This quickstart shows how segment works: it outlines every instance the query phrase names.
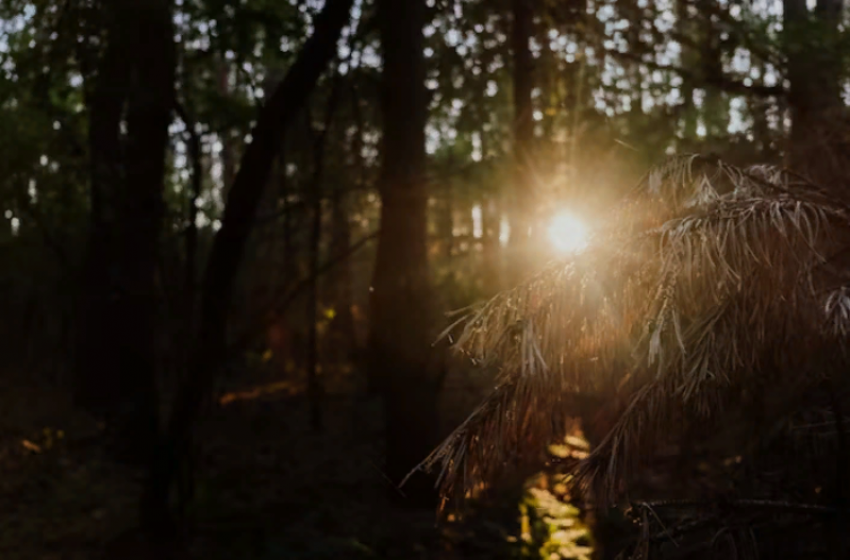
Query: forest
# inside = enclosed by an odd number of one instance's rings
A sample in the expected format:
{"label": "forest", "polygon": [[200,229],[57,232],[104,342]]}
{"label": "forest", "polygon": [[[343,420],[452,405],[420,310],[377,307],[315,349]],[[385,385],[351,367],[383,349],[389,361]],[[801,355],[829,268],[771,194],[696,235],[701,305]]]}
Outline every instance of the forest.
{"label": "forest", "polygon": [[333,559],[850,559],[850,381],[840,377],[850,369],[850,12],[840,0],[0,0],[0,558],[44,560]]}

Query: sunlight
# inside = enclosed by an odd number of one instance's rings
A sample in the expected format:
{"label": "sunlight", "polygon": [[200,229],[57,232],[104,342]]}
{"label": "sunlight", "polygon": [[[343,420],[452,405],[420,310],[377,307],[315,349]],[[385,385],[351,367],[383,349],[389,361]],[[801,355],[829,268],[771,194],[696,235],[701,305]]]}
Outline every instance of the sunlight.
{"label": "sunlight", "polygon": [[550,242],[558,252],[563,254],[579,252],[585,248],[587,244],[587,237],[588,233],[586,227],[580,220],[570,213],[562,212],[553,217],[548,228],[548,234]]}

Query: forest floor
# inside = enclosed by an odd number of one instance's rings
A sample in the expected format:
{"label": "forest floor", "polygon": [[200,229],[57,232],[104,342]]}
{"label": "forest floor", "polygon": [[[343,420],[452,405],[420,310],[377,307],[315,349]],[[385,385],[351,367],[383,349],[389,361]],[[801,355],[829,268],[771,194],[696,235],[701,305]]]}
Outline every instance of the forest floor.
{"label": "forest floor", "polygon": [[[283,381],[243,379],[220,394],[219,403],[205,418],[198,436],[204,447],[191,511],[192,557],[210,559],[381,558],[398,560],[513,557],[582,558],[588,551],[573,542],[587,537],[573,509],[538,487],[533,495],[520,491],[476,516],[474,524],[438,527],[433,511],[400,511],[389,504],[390,484],[382,472],[382,430],[379,404],[345,385],[329,390],[325,403],[325,431],[316,434],[309,427],[309,409],[299,385]],[[0,388],[0,512],[0,559],[89,560],[100,558],[104,544],[134,525],[141,473],[110,463],[100,446],[98,426],[73,407],[62,391],[33,386],[18,379],[4,379]]]}

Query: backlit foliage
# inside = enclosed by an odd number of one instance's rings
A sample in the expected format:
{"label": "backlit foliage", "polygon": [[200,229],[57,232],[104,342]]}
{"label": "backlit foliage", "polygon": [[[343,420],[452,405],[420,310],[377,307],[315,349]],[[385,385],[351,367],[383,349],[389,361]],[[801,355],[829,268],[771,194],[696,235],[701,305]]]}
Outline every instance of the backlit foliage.
{"label": "backlit foliage", "polygon": [[[786,389],[792,380],[801,402],[808,390],[831,378],[846,361],[839,349],[848,328],[847,274],[837,265],[848,249],[848,208],[826,197],[822,189],[782,169],[763,166],[740,169],[713,158],[692,155],[673,159],[651,172],[613,213],[607,227],[596,233],[585,252],[554,262],[527,282],[467,312],[446,334],[459,330],[455,346],[477,361],[497,364],[501,372],[493,393],[425,462],[424,467],[442,466],[442,491],[468,493],[479,480],[490,481],[511,464],[537,461],[546,445],[560,438],[582,394],[608,395],[617,421],[589,456],[578,463],[577,479],[601,504],[618,500],[626,483],[652,454],[655,445],[691,421],[714,422],[742,393]],[[829,350],[828,363],[816,368],[813,357]],[[777,421],[768,417],[765,430]]]}

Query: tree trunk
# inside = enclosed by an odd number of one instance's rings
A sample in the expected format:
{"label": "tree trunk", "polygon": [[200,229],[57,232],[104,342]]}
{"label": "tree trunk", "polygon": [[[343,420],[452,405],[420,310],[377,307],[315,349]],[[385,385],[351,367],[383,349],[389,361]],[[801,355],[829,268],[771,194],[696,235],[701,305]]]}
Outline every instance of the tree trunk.
{"label": "tree trunk", "polygon": [[228,196],[221,227],[214,239],[202,285],[199,328],[186,381],[181,385],[159,449],[151,458],[150,473],[145,485],[141,504],[143,524],[152,536],[161,536],[173,530],[169,508],[169,499],[175,476],[182,465],[193,428],[202,404],[211,390],[215,374],[222,365],[227,336],[227,321],[236,273],[241,263],[254,220],[275,159],[280,151],[281,133],[301,110],[323,71],[336,53],[336,45],[343,27],[348,23],[353,0],[329,0],[314,21],[314,34],[309,38],[281,84],[263,107],[251,135],[253,140],[247,147]]}
{"label": "tree trunk", "polygon": [[512,14],[513,18],[511,37],[513,56],[514,124],[515,192],[514,212],[511,221],[512,275],[512,284],[516,284],[523,279],[529,268],[534,207],[533,161],[534,139],[534,129],[532,95],[533,81],[533,60],[530,48],[533,20],[533,6],[529,0],[512,0]]}
{"label": "tree trunk", "polygon": [[489,195],[482,203],[482,226],[483,231],[482,246],[484,285],[485,295],[489,297],[501,290],[501,259],[500,251],[501,247],[500,240],[501,210],[496,195]]}
{"label": "tree trunk", "polygon": [[[384,63],[381,99],[383,125],[382,156],[383,160],[379,185],[382,199],[381,226],[373,281],[370,343],[371,367],[376,375],[383,403],[386,438],[386,473],[396,484],[422,460],[438,442],[437,423],[437,397],[441,381],[428,366],[432,311],[427,252],[427,186],[425,180],[425,129],[427,114],[423,28],[426,20],[425,0],[378,0],[378,14]],[[417,477],[404,490],[405,506],[434,505],[433,485],[423,477]],[[392,497],[402,497],[401,493],[391,490]]]}
{"label": "tree trunk", "polygon": [[[91,111],[92,187],[92,234],[86,266],[85,324],[78,368],[78,399],[113,424],[117,457],[134,463],[147,457],[156,439],[158,414],[155,341],[156,301],[155,271],[158,258],[158,238],[162,221],[165,160],[173,104],[176,59],[169,2],[163,0],[152,3],[128,2],[107,5],[113,23]],[[126,105],[126,142],[120,137],[121,114]]]}
{"label": "tree trunk", "polygon": [[[342,364],[352,359],[356,341],[354,321],[352,310],[353,301],[351,260],[346,258],[339,264],[337,268],[330,276],[328,284],[330,298],[333,303],[335,313],[330,326],[333,357],[338,364]],[[332,197],[331,224],[331,256],[344,254],[352,244],[348,200],[345,183],[339,182],[334,190]]]}
{"label": "tree trunk", "polygon": [[[695,86],[691,74],[686,74],[682,79],[680,90],[682,101],[681,109],[682,137],[686,143],[683,147],[680,143],[680,149],[690,150],[688,143],[692,142],[696,136],[698,116],[693,97]],[[688,13],[690,4],[689,0],[676,0],[675,8],[677,21],[676,28],[677,32],[683,36],[687,37],[692,35],[694,21]],[[681,64],[687,68],[696,64],[696,54],[693,48],[687,45],[682,45]]]}
{"label": "tree trunk", "polygon": [[[314,173],[314,180],[312,186],[312,192],[308,194],[311,202],[311,218],[308,253],[310,282],[305,302],[307,306],[306,315],[308,332],[307,349],[307,370],[311,425],[315,431],[323,430],[322,404],[324,389],[322,382],[319,377],[320,373],[319,339],[318,332],[319,306],[318,273],[322,223],[321,172],[321,167],[323,163],[321,155],[317,155],[317,167]],[[323,153],[325,137],[323,132],[316,149],[319,154]]]}
{"label": "tree trunk", "polygon": [[720,34],[712,20],[712,12],[715,7],[715,0],[698,0],[697,7],[701,20],[699,24],[700,60],[706,84],[705,89],[706,94],[703,105],[702,112],[706,136],[710,141],[714,141],[727,135],[729,120],[728,101],[722,89],[715,84],[720,83],[723,75],[723,55],[720,40]]}
{"label": "tree trunk", "polygon": [[319,259],[321,247],[322,215],[322,185],[328,134],[331,128],[336,107],[339,77],[335,75],[327,108],[323,127],[317,136],[314,151],[315,157],[311,190],[307,195],[311,204],[311,222],[309,242],[309,288],[307,298],[307,317],[308,337],[307,360],[308,388],[311,416],[311,424],[314,430],[319,431],[323,430],[322,405],[324,387],[320,378],[320,365],[318,332],[319,280]]}
{"label": "tree trunk", "polygon": [[790,83],[788,99],[792,124],[787,158],[789,167],[810,177],[826,186],[847,184],[846,173],[850,168],[846,153],[847,148],[840,139],[844,132],[844,105],[841,96],[842,52],[837,43],[841,37],[838,25],[843,7],[843,0],[819,0],[813,13],[808,10],[806,0],[783,0],[784,13],[783,21],[787,62],[787,77]]}
{"label": "tree trunk", "polygon": [[[755,146],[759,155],[758,160],[766,162],[774,162],[776,157],[776,150],[772,141],[776,134],[770,127],[768,117],[768,113],[774,100],[759,98],[754,98],[748,102],[753,125],[752,127]],[[764,85],[765,64],[761,64],[757,67],[759,71],[759,85]]]}
{"label": "tree trunk", "polygon": [[[454,238],[454,189],[451,180],[447,180],[442,187],[442,196],[438,199],[437,210],[437,230],[439,238],[440,248],[440,256],[447,263],[451,262],[455,247]],[[452,270],[451,274],[455,274]]]}
{"label": "tree trunk", "polygon": [[111,416],[110,408],[119,393],[118,380],[119,345],[110,343],[109,335],[119,336],[118,329],[113,328],[115,283],[113,265],[116,252],[114,231],[117,227],[116,205],[115,200],[123,178],[120,124],[129,86],[130,68],[126,63],[128,46],[123,35],[122,21],[112,8],[107,13],[109,24],[106,47],[101,57],[89,105],[89,142],[91,170],[89,236],[83,268],[77,360],[75,366],[75,399],[78,404],[102,419]]}
{"label": "tree trunk", "polygon": [[[226,200],[230,189],[233,183],[235,172],[235,148],[236,142],[233,136],[233,130],[226,127],[221,136],[221,154],[222,172],[221,176],[222,186],[221,196],[222,200]],[[227,98],[230,94],[230,89],[231,64],[226,60],[221,60],[219,71],[219,93],[223,98]]]}
{"label": "tree trunk", "polygon": [[131,55],[133,70],[127,108],[126,181],[126,194],[119,212],[122,217],[119,227],[123,246],[118,259],[122,288],[119,301],[121,322],[113,328],[126,329],[120,369],[124,394],[131,395],[127,444],[141,447],[138,459],[148,458],[157,437],[159,408],[156,381],[156,329],[157,301],[155,277],[159,251],[159,237],[164,213],[165,159],[169,143],[169,131],[175,99],[176,54],[170,0],[143,1],[125,2],[129,18],[127,28],[133,44]]}
{"label": "tree trunk", "polygon": [[190,341],[194,328],[194,318],[196,306],[197,267],[198,257],[198,230],[197,226],[198,210],[198,203],[203,190],[203,162],[202,139],[195,128],[195,122],[185,110],[180,107],[181,117],[188,131],[189,141],[187,145],[188,158],[192,168],[191,181],[191,191],[187,199],[185,241],[184,304],[186,341]]}

